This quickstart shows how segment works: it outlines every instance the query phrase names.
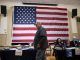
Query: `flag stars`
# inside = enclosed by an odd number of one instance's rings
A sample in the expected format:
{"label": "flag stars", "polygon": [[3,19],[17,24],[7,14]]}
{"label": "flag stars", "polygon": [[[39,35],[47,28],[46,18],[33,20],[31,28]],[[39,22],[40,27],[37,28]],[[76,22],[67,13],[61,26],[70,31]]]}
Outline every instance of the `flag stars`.
{"label": "flag stars", "polygon": [[20,19],[21,19],[21,18],[20,17]]}
{"label": "flag stars", "polygon": [[23,16],[22,17],[23,19]]}
{"label": "flag stars", "polygon": [[18,7],[17,8],[18,10]]}
{"label": "flag stars", "polygon": [[24,10],[23,12],[25,12]]}
{"label": "flag stars", "polygon": [[22,12],[21,10],[20,12]]}
{"label": "flag stars", "polygon": [[30,21],[30,23],[31,23],[31,22]]}
{"label": "flag stars", "polygon": [[22,8],[22,10],[23,10],[23,9]]}
{"label": "flag stars", "polygon": [[17,11],[18,13],[18,10]]}
{"label": "flag stars", "polygon": [[32,19],[31,21],[33,21]]}
{"label": "flag stars", "polygon": [[25,23],[24,20],[23,23]]}
{"label": "flag stars", "polygon": [[19,15],[18,17],[20,17]]}
{"label": "flag stars", "polygon": [[18,10],[20,10],[19,8]]}
{"label": "flag stars", "polygon": [[26,12],[25,14],[27,14]]}
{"label": "flag stars", "polygon": [[22,19],[21,21],[23,21]]}
{"label": "flag stars", "polygon": [[21,21],[20,22],[21,24]]}
{"label": "flag stars", "polygon": [[26,21],[26,20],[25,19],[25,21]]}
{"label": "flag stars", "polygon": [[17,17],[16,19],[18,19]]}
{"label": "flag stars", "polygon": [[33,16],[32,17],[33,19]]}
{"label": "flag stars", "polygon": [[27,12],[28,12],[28,11],[27,10]]}
{"label": "flag stars", "polygon": [[31,18],[30,19],[31,21]]}
{"label": "flag stars", "polygon": [[22,14],[23,14],[23,13],[22,12]]}
{"label": "flag stars", "polygon": [[18,23],[17,20],[16,23]]}
{"label": "flag stars", "polygon": [[34,21],[33,23],[35,23]]}
{"label": "flag stars", "polygon": [[27,17],[26,19],[28,19]]}
{"label": "flag stars", "polygon": [[[36,14],[34,13],[36,13],[36,9],[33,8],[35,7],[25,7],[21,6],[21,8],[19,5],[17,10],[16,8],[16,10],[17,15],[16,13],[16,18],[15,18],[17,23],[15,23],[18,24],[18,23],[21,24],[31,24],[35,23],[36,18]],[[17,11],[18,11],[19,12],[17,12]]]}
{"label": "flag stars", "polygon": [[31,13],[32,15],[34,14],[32,13]]}
{"label": "flag stars", "polygon": [[26,23],[28,23],[27,21]]}
{"label": "flag stars", "polygon": [[31,10],[30,13],[32,12]]}
{"label": "flag stars", "polygon": [[17,14],[16,14],[17,16],[19,15]]}
{"label": "flag stars", "polygon": [[25,17],[26,19],[26,16]]}
{"label": "flag stars", "polygon": [[25,19],[24,17],[23,19]]}
{"label": "flag stars", "polygon": [[19,19],[18,21],[20,21]]}
{"label": "flag stars", "polygon": [[22,15],[20,14],[19,14],[20,16]]}
{"label": "flag stars", "polygon": [[29,19],[28,21],[30,21]]}

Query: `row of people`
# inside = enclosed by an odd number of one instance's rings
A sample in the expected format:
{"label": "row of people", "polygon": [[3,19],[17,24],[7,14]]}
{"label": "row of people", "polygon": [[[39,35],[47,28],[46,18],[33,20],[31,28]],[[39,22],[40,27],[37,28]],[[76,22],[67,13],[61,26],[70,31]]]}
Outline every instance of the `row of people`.
{"label": "row of people", "polygon": [[59,38],[55,41],[57,42],[54,42],[55,47],[79,47],[80,45],[79,39],[78,41],[71,40],[73,41],[64,41],[60,38]]}

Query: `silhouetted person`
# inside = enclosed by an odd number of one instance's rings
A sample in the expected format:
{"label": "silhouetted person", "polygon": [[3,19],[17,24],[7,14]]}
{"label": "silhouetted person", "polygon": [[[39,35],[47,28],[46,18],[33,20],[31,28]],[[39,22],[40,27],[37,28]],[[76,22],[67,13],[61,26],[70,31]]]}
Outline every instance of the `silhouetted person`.
{"label": "silhouetted person", "polygon": [[36,60],[45,60],[45,53],[46,49],[48,46],[47,35],[46,30],[40,25],[42,24],[38,22],[35,24],[37,28],[37,30],[34,40],[34,49],[38,50],[37,51],[36,56]]}

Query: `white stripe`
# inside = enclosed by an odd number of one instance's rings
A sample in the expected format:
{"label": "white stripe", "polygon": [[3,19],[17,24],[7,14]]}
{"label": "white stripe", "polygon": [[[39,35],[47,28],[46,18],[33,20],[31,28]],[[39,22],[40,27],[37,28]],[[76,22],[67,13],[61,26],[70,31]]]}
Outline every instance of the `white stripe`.
{"label": "white stripe", "polygon": [[37,22],[46,23],[67,23],[69,21],[66,20],[62,21],[64,20],[37,20]]}
{"label": "white stripe", "polygon": [[41,25],[45,28],[68,28],[68,26],[64,26],[54,25]]}
{"label": "white stripe", "polygon": [[48,6],[44,5],[36,5],[34,6],[41,7],[47,7],[56,8],[60,8],[65,9],[63,8],[68,9],[66,7],[62,6],[50,6],[46,5]]}
{"label": "white stripe", "polygon": [[48,40],[56,40],[58,38],[64,39],[68,39],[68,37],[48,37]]}
{"label": "white stripe", "polygon": [[34,36],[24,36],[16,37],[14,36],[12,40],[19,40],[30,39],[34,39]]}
{"label": "white stripe", "polygon": [[36,30],[13,30],[13,33],[21,34],[28,33],[36,33]]}
{"label": "white stripe", "polygon": [[50,15],[46,14],[48,15],[44,14],[37,14],[36,17],[47,17],[56,18],[54,17],[63,18],[67,18],[67,16],[63,15]]}
{"label": "white stripe", "polygon": [[[25,40],[23,39],[29,40],[27,39],[32,40],[34,39],[34,36],[21,36],[19,37],[13,37],[12,41],[13,40]],[[48,37],[48,40],[50,40],[58,38],[67,39],[69,37],[56,37],[52,36],[54,37]]]}
{"label": "white stripe", "polygon": [[47,34],[68,34],[68,31],[47,31]]}
{"label": "white stripe", "polygon": [[63,10],[59,10],[55,9],[57,10],[53,9],[39,9],[39,8],[35,10],[38,12],[52,12],[63,13],[67,13],[67,11]]}
{"label": "white stripe", "polygon": [[16,42],[18,41],[14,42],[11,43],[28,43],[30,44],[34,42],[33,41],[27,42],[28,41],[24,42],[25,41],[21,42]]}
{"label": "white stripe", "polygon": [[[36,32],[36,30],[15,30],[14,29],[13,34],[24,34],[31,33],[35,34]],[[68,34],[68,31],[47,31],[47,34]]]}
{"label": "white stripe", "polygon": [[32,27],[36,27],[33,23],[32,25],[30,24],[26,25],[28,24],[13,24],[13,27],[27,27],[25,28],[29,27],[27,28]]}
{"label": "white stripe", "polygon": [[[41,25],[45,28],[68,28],[68,26],[64,26],[54,25]],[[25,28],[23,27],[27,28],[29,26],[24,27],[26,26],[20,25],[14,25],[14,27],[20,27]],[[30,25],[29,27],[31,27]],[[25,31],[25,30],[24,29],[24,31]]]}

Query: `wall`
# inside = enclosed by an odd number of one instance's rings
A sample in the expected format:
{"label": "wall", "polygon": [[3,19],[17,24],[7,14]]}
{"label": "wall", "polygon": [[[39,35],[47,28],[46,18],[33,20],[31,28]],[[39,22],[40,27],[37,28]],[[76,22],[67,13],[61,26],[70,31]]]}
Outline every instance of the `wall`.
{"label": "wall", "polygon": [[80,22],[77,22],[78,34],[79,39],[80,37]]}
{"label": "wall", "polygon": [[78,36],[79,34],[77,24],[76,17],[72,18],[71,17],[72,13],[72,9],[78,8],[77,9],[77,16],[80,16],[80,6],[78,5],[69,5],[59,4],[59,6],[62,6],[67,7],[67,8],[69,12],[68,17],[69,15],[69,24],[70,32],[69,30],[70,35],[69,39],[70,38],[71,41],[73,37],[74,36]]}
{"label": "wall", "polygon": [[[1,31],[0,31],[1,33],[0,33],[0,42],[1,44],[0,45],[11,45],[11,40],[12,40],[12,12],[13,12],[13,6],[15,6],[15,5],[22,5],[22,3],[21,2],[18,3],[18,2],[15,3],[15,2],[0,2],[1,5],[3,5],[3,3],[4,3],[4,5],[6,5],[7,6],[7,18],[6,19],[2,19],[2,17],[0,17],[1,19],[0,19],[1,20],[1,23],[0,23],[1,27],[4,27],[4,28],[1,28]],[[78,31],[77,31],[76,19],[75,18],[73,19],[71,18],[71,12],[73,8],[78,8],[78,11],[80,11],[80,8],[79,8],[80,6],[77,6],[77,5],[64,5],[64,4],[59,4],[59,6],[61,6],[61,7],[67,7],[68,10],[68,17],[69,17],[69,20],[68,21],[69,21],[69,35],[70,35],[69,40],[71,40],[74,35],[78,35]],[[78,15],[80,12],[78,12]],[[3,16],[0,14],[0,16]],[[5,21],[3,22],[3,21]],[[6,22],[4,23],[4,22]],[[80,15],[79,15],[80,16]]]}

